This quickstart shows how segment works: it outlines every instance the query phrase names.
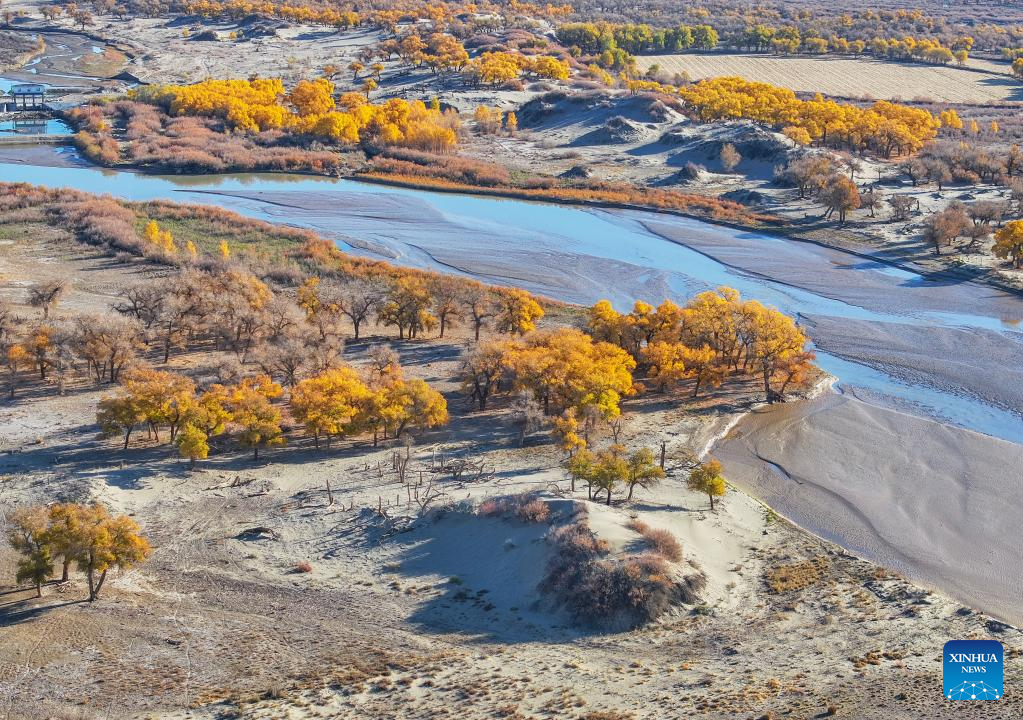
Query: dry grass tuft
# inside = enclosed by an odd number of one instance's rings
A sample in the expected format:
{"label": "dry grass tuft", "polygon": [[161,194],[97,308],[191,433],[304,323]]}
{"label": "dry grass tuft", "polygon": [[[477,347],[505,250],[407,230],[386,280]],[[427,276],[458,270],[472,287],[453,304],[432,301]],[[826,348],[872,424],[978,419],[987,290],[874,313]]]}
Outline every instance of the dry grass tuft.
{"label": "dry grass tuft", "polygon": [[826,556],[818,556],[812,559],[791,563],[777,565],[769,569],[766,574],[766,582],[770,591],[776,594],[793,592],[815,585],[827,576],[830,566]]}

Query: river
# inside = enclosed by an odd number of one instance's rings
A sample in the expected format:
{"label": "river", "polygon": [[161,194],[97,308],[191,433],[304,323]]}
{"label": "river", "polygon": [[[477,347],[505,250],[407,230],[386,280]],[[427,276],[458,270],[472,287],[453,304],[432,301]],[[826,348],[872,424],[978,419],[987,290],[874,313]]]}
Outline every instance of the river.
{"label": "river", "polygon": [[[318,177],[278,175],[156,176],[106,170],[0,163],[0,179],[76,189],[133,200],[165,199],[221,206],[252,217],[315,229],[350,252],[525,288],[557,299],[588,304],[605,297],[624,310],[636,299],[658,302],[666,296],[680,301],[701,290],[727,285],[797,317],[815,341],[820,366],[837,377],[835,393],[813,403],[796,403],[747,419],[717,449],[734,481],[773,504],[782,514],[860,553],[1004,617],[1019,619],[1019,561],[1014,558],[1017,533],[977,535],[977,552],[996,560],[990,572],[950,574],[939,559],[956,557],[954,545],[968,531],[960,525],[993,513],[998,528],[1021,527],[1023,516],[1021,468],[1023,464],[1023,300],[980,284],[928,276],[837,250],[668,215],[634,211],[613,211],[402,189]],[[791,448],[797,446],[817,464],[791,473]],[[979,516],[961,509],[976,505],[988,505]],[[819,481],[819,492],[811,493],[804,479]],[[929,533],[929,523],[941,523],[942,533]],[[821,504],[844,512],[821,513]],[[977,588],[983,578],[997,587]]]}

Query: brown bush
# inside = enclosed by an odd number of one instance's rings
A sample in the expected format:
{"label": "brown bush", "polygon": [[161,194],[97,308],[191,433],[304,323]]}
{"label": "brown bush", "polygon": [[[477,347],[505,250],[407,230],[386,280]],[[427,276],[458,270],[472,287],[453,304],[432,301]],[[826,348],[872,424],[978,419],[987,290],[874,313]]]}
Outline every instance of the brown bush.
{"label": "brown bush", "polygon": [[653,551],[671,562],[680,562],[683,556],[682,547],[676,537],[666,530],[653,528],[639,520],[633,520],[627,526],[640,535]]}
{"label": "brown bush", "polygon": [[606,542],[598,539],[582,521],[556,529],[548,534],[548,541],[556,547],[540,585],[540,591],[553,595],[578,623],[609,629],[636,627],[657,618],[677,602],[694,603],[698,601],[698,593],[705,586],[705,577],[701,574],[686,578],[681,582],[675,581],[663,557],[652,554],[629,555],[619,559],[606,558],[609,548]]}
{"label": "brown bush", "polygon": [[477,513],[484,517],[497,517],[511,515],[526,523],[540,523],[547,522],[551,515],[549,504],[527,493],[515,495],[488,499],[479,506]]}
{"label": "brown bush", "polygon": [[311,573],[313,568],[311,564],[307,561],[299,562],[295,567],[295,572],[302,573]]}

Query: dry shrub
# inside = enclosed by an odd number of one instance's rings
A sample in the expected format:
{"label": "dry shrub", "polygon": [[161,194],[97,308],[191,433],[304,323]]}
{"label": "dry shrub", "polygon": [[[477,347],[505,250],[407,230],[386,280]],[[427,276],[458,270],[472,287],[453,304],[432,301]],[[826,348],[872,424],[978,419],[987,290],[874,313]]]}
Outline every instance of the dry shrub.
{"label": "dry shrub", "polygon": [[487,499],[478,507],[477,514],[484,517],[497,517],[511,515],[526,523],[543,523],[549,521],[551,514],[549,504],[527,492],[516,495]]}
{"label": "dry shrub", "polygon": [[295,571],[299,573],[311,573],[313,568],[311,564],[307,561],[299,562],[295,567]]}
{"label": "dry shrub", "polygon": [[639,534],[654,552],[672,562],[681,562],[683,555],[681,545],[674,535],[666,530],[653,528],[639,520],[633,520],[628,524],[628,528]]}
{"label": "dry shrub", "polygon": [[284,146],[287,139],[281,132],[267,132],[248,137],[227,133],[219,121],[193,117],[170,117],[157,107],[132,101],[86,106],[70,111],[66,117],[80,131],[74,140],[81,153],[94,162],[104,165],[115,165],[121,162],[121,147],[111,134],[116,126],[124,126],[124,158],[132,164],[169,173],[208,173],[262,171],[303,171],[324,174],[337,174],[343,164],[337,154],[323,150]]}
{"label": "dry shrub", "polygon": [[401,175],[428,177],[440,177],[457,182],[490,187],[505,185],[511,182],[511,177],[506,167],[468,158],[446,154],[440,154],[401,148],[383,148],[371,163],[376,171]]}
{"label": "dry shrub", "polygon": [[668,565],[662,557],[652,554],[631,555],[620,559],[607,558],[609,544],[599,539],[582,521],[556,529],[548,534],[548,541],[556,547],[539,589],[554,596],[558,604],[564,607],[578,623],[609,629],[636,627],[657,618],[677,602],[693,603],[699,600],[697,594],[706,585],[703,575],[695,575],[679,583],[674,580]]}

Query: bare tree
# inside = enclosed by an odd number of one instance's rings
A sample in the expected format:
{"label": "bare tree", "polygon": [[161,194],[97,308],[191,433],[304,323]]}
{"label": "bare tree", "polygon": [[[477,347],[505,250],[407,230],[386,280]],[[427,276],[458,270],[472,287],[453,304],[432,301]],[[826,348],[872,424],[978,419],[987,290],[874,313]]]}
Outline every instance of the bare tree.
{"label": "bare tree", "polygon": [[742,160],[742,156],[736,149],[732,143],[725,143],[721,148],[719,158],[723,169],[729,173],[733,172]]}
{"label": "bare tree", "polygon": [[473,285],[467,288],[463,296],[463,302],[471,319],[474,331],[474,338],[478,343],[481,329],[486,325],[488,319],[496,315],[499,309],[494,302],[490,292],[481,285],[477,286]]}
{"label": "bare tree", "polygon": [[879,207],[884,198],[882,194],[875,188],[871,188],[860,194],[862,207],[867,208],[869,211],[871,219],[875,217],[875,211],[877,207]]}
{"label": "bare tree", "polygon": [[959,202],[952,202],[943,210],[931,215],[926,219],[924,227],[924,236],[926,240],[934,245],[936,254],[940,256],[942,245],[951,246],[955,239],[965,234],[972,224],[963,204]]}
{"label": "bare tree", "polygon": [[897,221],[904,221],[908,219],[916,200],[908,196],[896,194],[889,197],[888,202],[892,209],[893,213],[893,219]]}
{"label": "bare tree", "polygon": [[385,292],[380,284],[369,280],[356,279],[349,282],[342,288],[331,295],[330,301],[336,304],[337,310],[349,319],[353,327],[355,341],[359,341],[361,327],[372,315],[379,306],[385,296]]}
{"label": "bare tree", "polygon": [[44,319],[48,319],[51,311],[58,303],[67,290],[67,284],[62,280],[55,280],[42,283],[34,286],[29,289],[29,297],[28,301],[30,306],[42,309]]}
{"label": "bare tree", "polygon": [[539,429],[547,420],[542,406],[537,403],[530,392],[524,391],[516,396],[511,405],[513,423],[517,431],[518,446],[523,447],[527,435]]}

